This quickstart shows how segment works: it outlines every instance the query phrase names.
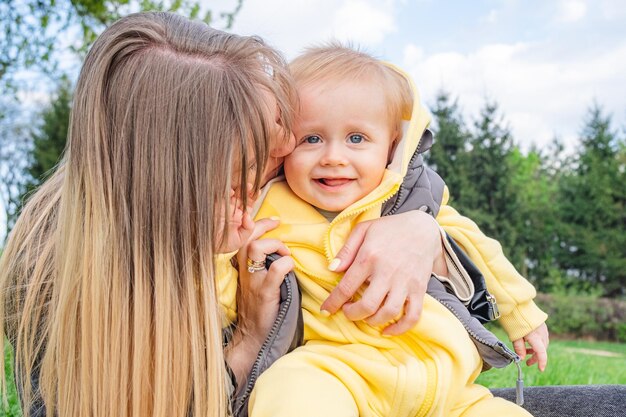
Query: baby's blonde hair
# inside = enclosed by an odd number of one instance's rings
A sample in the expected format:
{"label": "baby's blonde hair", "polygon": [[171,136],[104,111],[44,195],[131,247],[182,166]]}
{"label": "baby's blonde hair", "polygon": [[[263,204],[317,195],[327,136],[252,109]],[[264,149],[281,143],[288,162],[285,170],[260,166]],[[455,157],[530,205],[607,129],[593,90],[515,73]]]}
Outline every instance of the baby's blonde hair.
{"label": "baby's blonde hair", "polygon": [[298,87],[313,83],[324,82],[334,82],[357,81],[378,83],[382,88],[388,105],[389,117],[395,124],[396,130],[400,131],[401,121],[410,119],[413,103],[413,98],[408,80],[396,70],[368,54],[352,47],[336,42],[331,42],[326,44],[307,48],[304,52],[290,63],[290,69]]}

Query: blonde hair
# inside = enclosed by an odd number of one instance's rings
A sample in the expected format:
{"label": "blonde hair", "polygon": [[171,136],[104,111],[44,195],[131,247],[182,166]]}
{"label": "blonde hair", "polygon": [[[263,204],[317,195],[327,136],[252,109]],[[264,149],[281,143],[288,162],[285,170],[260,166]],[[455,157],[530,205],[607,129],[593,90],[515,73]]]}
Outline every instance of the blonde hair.
{"label": "blonde hair", "polygon": [[[58,170],[28,202],[8,241],[0,265],[0,322],[15,347],[16,375],[26,417],[36,403],[44,403],[47,415],[108,417],[141,416],[226,416],[228,409],[221,329],[222,317],[214,275],[213,256],[227,232],[225,220],[219,216],[220,207],[228,206],[232,164],[241,164],[239,184],[246,184],[250,161],[258,162],[254,182],[257,189],[270,148],[271,125],[276,109],[267,109],[263,88],[275,94],[283,124],[289,130],[294,89],[281,56],[257,38],[229,34],[170,13],[144,13],[122,18],[102,33],[86,57],[75,91],[66,152]],[[248,190],[242,186],[240,198],[245,202]],[[30,379],[39,375],[39,388]]]}
{"label": "blonde hair", "polygon": [[309,47],[288,65],[298,86],[304,86],[308,84],[324,82],[339,83],[348,81],[367,82],[377,83],[382,89],[388,104],[389,117],[396,125],[396,130],[400,130],[401,121],[410,119],[413,103],[413,98],[410,85],[406,78],[394,69],[368,54],[337,42],[331,42],[325,45]]}

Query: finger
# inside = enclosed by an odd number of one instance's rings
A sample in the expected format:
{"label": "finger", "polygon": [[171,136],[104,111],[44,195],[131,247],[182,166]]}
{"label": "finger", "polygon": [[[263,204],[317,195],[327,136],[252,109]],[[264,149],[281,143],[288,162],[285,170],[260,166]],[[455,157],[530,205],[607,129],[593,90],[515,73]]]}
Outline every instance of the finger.
{"label": "finger", "polygon": [[[340,272],[346,271],[353,263],[363,243],[368,229],[371,224],[370,222],[364,222],[359,224],[354,228],[343,246],[328,267],[331,271]],[[340,303],[335,310],[339,308],[344,303]]]}
{"label": "finger", "polygon": [[407,294],[405,289],[401,287],[397,288],[391,288],[380,308],[370,317],[365,321],[372,326],[380,326],[393,320],[397,320],[401,319],[401,314],[403,317],[405,303],[407,299]]}
{"label": "finger", "polygon": [[404,306],[405,310],[405,315],[395,323],[385,328],[382,333],[383,335],[392,336],[403,334],[413,328],[419,320],[421,313],[421,303],[417,302],[418,297],[408,297]]}
{"label": "finger", "polygon": [[286,256],[290,254],[290,252],[286,245],[281,241],[277,239],[261,239],[250,242],[248,246],[247,254],[248,258],[254,261],[264,261],[267,255],[273,253],[278,253],[279,255]]}
{"label": "finger", "polygon": [[526,357],[527,352],[526,351],[526,347],[524,339],[518,339],[514,341],[513,342],[513,346],[515,351],[517,355],[521,357],[522,359]]}
{"label": "finger", "polygon": [[276,228],[280,224],[280,220],[277,218],[265,218],[256,221],[255,224],[254,230],[251,235],[249,241],[256,240],[266,233]]}
{"label": "finger", "polygon": [[538,363],[538,367],[540,371],[544,371],[547,365],[548,358],[546,346],[544,345],[542,340],[539,337],[537,340],[533,340],[531,344],[533,352],[533,357],[528,361],[532,360],[531,364]]}
{"label": "finger", "polygon": [[320,310],[333,314],[339,310],[346,302],[350,300],[365,281],[369,275],[365,265],[361,263],[357,260],[352,266],[344,275],[335,288],[331,292],[326,300],[321,305]]}
{"label": "finger", "polygon": [[247,211],[243,214],[242,223],[242,228],[251,234],[253,233],[256,224],[255,224],[254,220],[253,220],[249,210],[245,210]]}
{"label": "finger", "polygon": [[274,288],[279,287],[282,282],[287,274],[293,270],[295,263],[292,257],[288,256],[284,256],[271,263],[270,267],[265,278],[267,286]]}
{"label": "finger", "polygon": [[[388,294],[389,289],[386,283],[379,280],[372,280],[371,284],[365,291],[360,299],[353,303],[347,303],[343,305],[343,309],[344,315],[350,320],[355,321],[365,319],[377,313]],[[386,322],[384,320],[381,324]]]}
{"label": "finger", "polygon": [[384,335],[396,335],[401,334],[411,329],[413,326],[411,318],[416,320],[415,324],[419,321],[423,307],[424,293],[412,295],[408,300],[406,307],[405,317],[409,318],[405,321],[404,317],[396,323],[389,326],[383,332]]}

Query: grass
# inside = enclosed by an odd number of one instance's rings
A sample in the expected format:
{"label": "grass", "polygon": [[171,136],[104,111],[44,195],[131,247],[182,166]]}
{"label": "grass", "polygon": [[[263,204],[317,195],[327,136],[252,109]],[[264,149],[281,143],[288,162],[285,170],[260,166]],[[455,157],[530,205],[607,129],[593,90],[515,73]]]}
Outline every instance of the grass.
{"label": "grass", "polygon": [[[545,372],[539,372],[536,366],[531,367],[523,366],[525,386],[560,385],[571,385],[626,384],[626,344],[611,343],[605,342],[551,340],[549,348],[549,363]],[[491,388],[499,388],[514,387],[517,374],[515,365],[511,365],[503,369],[493,369],[482,374],[477,382]],[[13,375],[10,360],[7,360],[5,373],[9,382],[8,391],[9,408],[5,409],[0,408],[0,416],[15,417],[21,416],[17,395],[13,383]],[[503,331],[499,328],[491,329],[501,340],[507,340]],[[11,350],[10,345],[5,343],[5,358],[10,359]],[[617,356],[607,356],[612,354]]]}
{"label": "grass", "polygon": [[[2,399],[0,398],[0,416],[13,417],[21,417],[21,410],[17,393],[15,386],[13,383],[14,380],[12,364],[12,352],[11,345],[6,341],[4,346],[5,364],[5,376],[8,384],[7,389],[7,395],[8,405],[6,408],[2,403]],[[3,395],[0,392],[0,397]]]}
{"label": "grass", "polygon": [[[523,364],[524,380],[525,386],[562,385],[626,384],[626,344],[574,340],[570,341],[560,340],[551,340],[548,350],[548,366],[543,373],[539,371],[536,365],[529,367]],[[514,387],[518,370],[514,364],[502,369],[493,369],[482,374],[476,382],[491,388],[497,388]],[[508,340],[502,329],[491,329],[502,340]]]}

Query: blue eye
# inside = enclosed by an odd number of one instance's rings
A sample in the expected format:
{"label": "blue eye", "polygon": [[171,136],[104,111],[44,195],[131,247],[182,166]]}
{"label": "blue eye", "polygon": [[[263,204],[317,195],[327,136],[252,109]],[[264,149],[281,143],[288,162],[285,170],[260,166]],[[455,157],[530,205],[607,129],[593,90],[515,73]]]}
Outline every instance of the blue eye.
{"label": "blue eye", "polygon": [[314,144],[320,143],[321,142],[321,138],[319,136],[315,135],[312,135],[307,137],[303,140],[307,143]]}
{"label": "blue eye", "polygon": [[357,144],[363,142],[364,138],[361,134],[351,134],[348,138],[348,140],[351,142],[349,143]]}

